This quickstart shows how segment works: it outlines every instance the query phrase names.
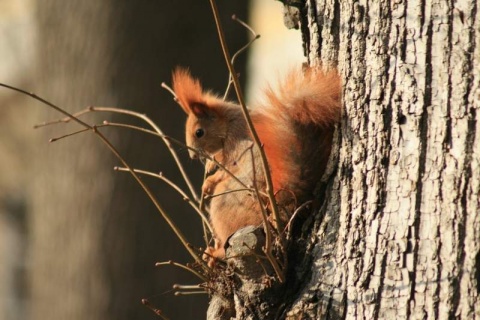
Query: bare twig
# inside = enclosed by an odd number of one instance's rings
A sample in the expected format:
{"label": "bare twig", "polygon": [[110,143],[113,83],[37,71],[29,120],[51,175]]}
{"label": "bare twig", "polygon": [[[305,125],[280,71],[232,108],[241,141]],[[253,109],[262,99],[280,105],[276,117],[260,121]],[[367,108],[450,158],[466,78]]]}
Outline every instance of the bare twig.
{"label": "bare twig", "polygon": [[255,38],[259,38],[260,36],[260,35],[256,33],[254,29],[251,27],[245,22],[239,18],[234,14],[231,18],[236,22],[240,24],[244,27],[249,31],[250,31]]}
{"label": "bare twig", "polygon": [[[240,24],[252,33],[253,37],[249,42],[238,50],[237,51],[233,56],[231,60],[231,65],[235,65],[236,58],[253,44],[256,40],[260,38],[260,35],[255,32],[249,25],[234,15],[233,14],[232,19]],[[229,72],[229,78],[227,88],[224,95],[223,100],[226,100],[227,97],[231,88],[231,86],[233,82],[232,76]]]}
{"label": "bare twig", "polygon": [[105,120],[102,125],[107,126],[118,127],[127,128],[143,132],[149,134],[168,140],[181,147],[184,148],[195,151],[197,150],[195,149],[187,146],[182,142],[170,136],[162,134],[160,134],[157,132],[140,127],[133,125],[121,123],[110,122]]}
{"label": "bare twig", "polygon": [[[49,142],[55,142],[57,141],[65,138],[74,136],[74,135],[90,131],[90,129],[89,128],[85,128],[83,129],[65,134],[61,136],[49,139]],[[97,126],[97,128],[102,126],[100,125],[101,126]]]}
{"label": "bare twig", "polygon": [[203,290],[204,291],[187,291],[189,292],[178,291],[173,294],[176,296],[184,296],[188,295],[203,294],[208,294],[208,292],[207,292]]}
{"label": "bare twig", "polygon": [[222,49],[226,63],[232,78],[237,97],[249,129],[252,135],[255,145],[260,151],[265,179],[266,181],[266,190],[268,194],[268,198],[275,218],[276,228],[278,230],[282,230],[283,228],[280,218],[279,211],[274,194],[273,185],[269,168],[266,156],[258,136],[248,112],[240,85],[235,69],[232,63],[229,51],[226,42],[222,26],[219,17],[218,9],[215,0],[210,0],[210,2],[217,29]]}
{"label": "bare twig", "polygon": [[205,196],[205,200],[208,200],[216,197],[225,195],[231,193],[239,192],[243,191],[247,191],[249,192],[256,191],[252,188],[239,188],[241,189],[236,189],[230,190],[215,194],[211,195],[207,195]]}
{"label": "bare twig", "polygon": [[190,272],[195,275],[203,281],[207,281],[207,278],[202,275],[195,270],[187,266],[170,260],[171,261],[162,262],[158,262],[154,265],[157,267],[168,265],[172,265],[173,266],[178,267],[185,270]]}
{"label": "bare twig", "polygon": [[199,284],[195,285],[184,285],[174,284],[173,287],[173,289],[178,290],[193,290],[202,289],[204,288],[200,285]]}
{"label": "bare twig", "polygon": [[296,209],[289,220],[283,231],[283,233],[288,233],[290,228],[291,224],[296,217],[298,213],[312,203],[314,202],[311,200],[309,200],[304,203],[297,208]]}
{"label": "bare twig", "polygon": [[155,307],[146,299],[142,299],[142,304],[148,308],[152,311],[158,316],[162,319],[164,320],[168,320],[170,319],[166,317],[161,310]]}
{"label": "bare twig", "polygon": [[[211,240],[212,240],[213,232],[208,233],[205,224],[202,224],[203,230],[203,235],[205,243],[205,246],[208,247]],[[206,196],[204,188],[202,186],[202,191],[200,199],[199,208],[202,212],[205,211],[207,211],[205,207],[205,196]],[[207,168],[205,167],[203,182],[205,182],[206,178],[207,178],[208,172]],[[210,238],[209,236],[210,233]]]}
{"label": "bare twig", "polygon": [[261,213],[264,225],[265,231],[265,245],[264,252],[268,260],[271,264],[280,282],[283,283],[285,280],[283,272],[276,259],[272,253],[272,232],[270,229],[270,224],[268,220],[267,212],[260,195],[256,181],[256,170],[255,159],[253,151],[253,144],[250,148],[251,160],[253,176],[253,187],[255,191],[256,196],[261,209]]}
{"label": "bare twig", "polygon": [[[183,143],[169,136],[158,134],[157,132],[133,125],[120,123],[115,123],[104,120],[102,124],[96,125],[97,128],[106,127],[118,127],[127,128],[142,132],[166,139],[170,140],[176,144],[181,146],[185,146]],[[79,130],[75,131],[53,138],[48,141],[55,142],[64,138],[70,137],[74,135],[86,132],[91,129],[86,128]],[[51,121],[50,124],[59,123],[64,121],[56,122]],[[35,126],[40,128],[44,124]]]}
{"label": "bare twig", "polygon": [[173,89],[164,82],[162,82],[161,85],[161,87],[168,91],[172,94],[173,98],[174,101],[178,103],[178,99],[176,95],[176,94]]}
{"label": "bare twig", "polygon": [[[67,123],[73,120],[74,118],[67,117],[60,119],[49,121],[44,122],[40,124],[37,124],[33,126],[35,129],[38,128],[55,124],[63,123]],[[91,112],[91,106],[90,106],[79,112],[73,114],[76,119],[80,116]],[[2,85],[10,89],[14,90],[13,87],[10,87],[6,85]],[[31,93],[32,98],[37,96],[33,93]],[[65,113],[60,111],[61,110],[55,109],[58,111],[64,114],[65,116]],[[45,101],[39,100],[44,103],[47,101]],[[28,92],[27,95],[31,95]],[[49,106],[52,107],[54,106]]]}

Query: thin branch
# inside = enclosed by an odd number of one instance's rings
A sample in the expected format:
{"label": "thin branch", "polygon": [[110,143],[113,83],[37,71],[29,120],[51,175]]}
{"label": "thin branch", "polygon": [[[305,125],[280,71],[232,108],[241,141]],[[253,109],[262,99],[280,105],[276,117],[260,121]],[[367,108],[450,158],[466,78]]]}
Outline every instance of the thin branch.
{"label": "thin branch", "polygon": [[[79,130],[65,134],[61,136],[49,139],[49,142],[55,142],[62,139],[69,137],[71,137],[78,134],[90,131],[92,129],[88,128],[84,128],[84,129]],[[100,127],[102,126],[97,126],[97,128]]]}
{"label": "thin branch", "polygon": [[45,104],[68,117],[71,117],[74,121],[83,126],[87,128],[92,129],[92,127],[86,123],[79,119],[75,117],[73,117],[67,112],[59,107],[44,99],[38,96],[34,93],[32,92],[28,92],[22,89],[15,87],[2,83],[0,83],[0,86],[4,87],[9,89],[26,95],[32,97],[32,98]]}
{"label": "thin branch", "polygon": [[202,275],[195,270],[187,266],[170,260],[171,261],[162,262],[158,262],[154,265],[157,267],[168,265],[172,265],[173,266],[178,267],[185,270],[190,272],[195,275],[203,281],[207,282],[207,278]]}
{"label": "thin branch", "polygon": [[205,182],[208,176],[208,170],[206,165],[204,168],[204,174],[202,186],[202,190],[199,207],[200,207],[201,210],[204,210],[205,206],[205,200],[206,195],[205,191],[203,187],[203,185]]}
{"label": "thin branch", "polygon": [[173,294],[176,296],[184,296],[188,295],[203,294],[208,294],[208,292],[207,292],[203,290],[204,291],[192,291],[186,292],[178,291]]}
{"label": "thin branch", "polygon": [[103,122],[103,126],[120,127],[127,128],[142,132],[158,137],[166,139],[173,140],[172,138],[166,135],[162,135],[154,131],[137,126],[133,125],[120,123],[112,122],[105,120]]}
{"label": "thin branch", "polygon": [[187,146],[182,142],[172,137],[167,135],[161,134],[157,132],[140,127],[133,125],[128,124],[111,122],[107,121],[102,121],[105,126],[119,127],[123,128],[127,128],[143,132],[149,134],[168,140],[181,147],[184,148],[198,152],[196,149]]}
{"label": "thin branch", "polygon": [[220,41],[225,60],[229,71],[232,76],[232,78],[237,97],[249,129],[252,135],[255,145],[260,151],[265,179],[269,202],[270,202],[275,220],[277,230],[282,230],[283,228],[280,218],[279,211],[274,194],[273,185],[271,176],[266,156],[258,136],[248,112],[240,85],[235,69],[231,61],[230,53],[229,53],[224,34],[215,0],[210,0],[210,2],[217,29],[217,31]]}
{"label": "thin branch", "polygon": [[173,289],[178,290],[192,290],[203,289],[201,285],[200,284],[194,285],[184,285],[174,284],[173,287]]}
{"label": "thin branch", "polygon": [[216,197],[225,195],[231,193],[233,193],[243,191],[247,191],[249,192],[256,191],[252,188],[241,188],[239,189],[235,189],[226,191],[212,195],[207,195],[205,196],[205,200],[208,200]]}
{"label": "thin branch", "polygon": [[205,288],[200,285],[182,285],[174,284],[172,289],[179,290],[174,293],[175,297],[176,296],[194,295],[197,294],[208,294],[208,293]]}
{"label": "thin branch", "polygon": [[312,203],[314,202],[311,200],[309,200],[304,203],[297,208],[296,209],[289,220],[283,231],[283,233],[288,233],[290,229],[291,224],[296,217],[298,213]]}
{"label": "thin branch", "polygon": [[[50,121],[46,121],[42,123],[34,125],[33,128],[35,129],[51,125],[62,123],[68,123],[74,119],[67,116],[63,118]],[[79,116],[92,112],[92,107],[90,106],[80,111],[72,114],[77,120]],[[35,98],[35,94],[34,96],[33,92],[31,96]],[[44,101],[40,100],[41,102],[45,103]],[[60,110],[54,109],[58,111]],[[64,114],[66,113],[60,112]],[[26,93],[29,95],[31,94]]]}
{"label": "thin branch", "polygon": [[260,35],[256,33],[254,29],[245,22],[239,18],[234,14],[231,19],[240,24],[249,31],[250,31],[255,38],[259,38],[260,36]]}
{"label": "thin branch", "polygon": [[272,233],[268,219],[268,215],[260,195],[256,181],[256,170],[255,159],[253,151],[253,144],[250,148],[251,160],[253,176],[253,187],[261,209],[261,213],[264,225],[265,233],[265,247],[263,251],[266,255],[268,260],[271,264],[281,284],[286,280],[285,279],[283,272],[276,259],[272,253]]}
{"label": "thin branch", "polygon": [[[249,42],[238,50],[237,51],[233,56],[231,60],[231,65],[235,65],[236,58],[253,44],[256,40],[260,38],[260,35],[255,32],[249,25],[234,15],[233,14],[232,19],[240,24],[252,33],[253,37]],[[231,88],[231,85],[233,82],[232,76],[229,72],[229,78],[227,88],[224,95],[223,100],[226,100],[227,97]]]}
{"label": "thin branch", "polygon": [[[211,241],[213,236],[213,232],[208,233],[205,224],[202,224],[203,230],[203,235],[205,243],[205,246],[208,247],[210,242]],[[202,212],[205,211],[207,211],[208,212],[205,207],[205,197],[206,195],[204,190],[202,186],[202,191],[200,199],[199,208]],[[207,168],[205,167],[203,182],[204,183],[207,178],[208,172]],[[210,240],[209,237],[209,233],[210,235]]]}
{"label": "thin branch", "polygon": [[172,94],[173,98],[174,101],[178,103],[179,102],[176,94],[173,89],[164,82],[162,82],[161,85],[161,87],[168,91]]}
{"label": "thin branch", "polygon": [[158,316],[162,319],[164,320],[168,320],[170,319],[166,317],[161,310],[155,307],[146,299],[142,299],[142,304],[148,308],[152,311]]}

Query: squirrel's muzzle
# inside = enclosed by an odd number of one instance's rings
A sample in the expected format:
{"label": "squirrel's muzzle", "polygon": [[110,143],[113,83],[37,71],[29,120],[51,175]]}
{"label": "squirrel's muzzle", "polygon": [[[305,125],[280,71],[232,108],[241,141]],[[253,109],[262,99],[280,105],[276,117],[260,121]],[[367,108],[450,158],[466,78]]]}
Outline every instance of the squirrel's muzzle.
{"label": "squirrel's muzzle", "polygon": [[199,152],[195,150],[189,150],[188,153],[189,151],[189,155],[191,159],[198,159],[199,157]]}

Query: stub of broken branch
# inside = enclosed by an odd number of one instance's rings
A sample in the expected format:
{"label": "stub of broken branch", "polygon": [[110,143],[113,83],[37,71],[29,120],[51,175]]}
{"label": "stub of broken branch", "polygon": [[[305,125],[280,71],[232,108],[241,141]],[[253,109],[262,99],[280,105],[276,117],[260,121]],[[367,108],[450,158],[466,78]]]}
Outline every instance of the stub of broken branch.
{"label": "stub of broken branch", "polygon": [[226,260],[228,265],[227,269],[232,271],[231,276],[228,281],[231,281],[235,289],[233,292],[233,299],[226,299],[220,294],[214,294],[210,302],[207,315],[207,319],[211,320],[216,319],[224,320],[229,320],[233,317],[241,320],[247,316],[254,316],[255,319],[271,319],[273,313],[277,313],[279,300],[278,296],[282,291],[283,284],[275,280],[275,272],[264,253],[265,240],[266,240],[263,226],[248,226],[239,230],[231,236],[227,242],[226,249]]}

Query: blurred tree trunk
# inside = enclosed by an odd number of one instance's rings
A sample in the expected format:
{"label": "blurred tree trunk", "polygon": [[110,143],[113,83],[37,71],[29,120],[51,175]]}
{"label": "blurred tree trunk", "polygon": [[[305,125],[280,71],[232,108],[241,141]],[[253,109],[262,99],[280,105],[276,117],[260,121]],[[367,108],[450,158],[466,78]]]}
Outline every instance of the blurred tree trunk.
{"label": "blurred tree trunk", "polygon": [[471,319],[480,318],[480,122],[480,36],[479,1],[326,1],[307,1],[300,16],[306,51],[310,63],[337,64],[344,80],[344,114],[340,128],[338,169],[331,182],[324,208],[318,217],[310,238],[311,263],[294,303],[288,309],[288,319],[360,318],[369,319]]}
{"label": "blurred tree trunk", "polygon": [[[129,174],[113,172],[112,167],[119,164],[95,136],[88,133],[72,137],[47,145],[49,138],[79,129],[75,123],[39,129],[35,155],[30,158],[31,193],[33,197],[29,219],[30,318],[35,319],[103,319],[147,319],[157,317],[139,303],[142,298],[147,298],[173,319],[197,319],[206,312],[206,296],[173,298],[171,293],[165,294],[174,282],[198,283],[197,279],[175,269],[155,269],[154,262],[163,260],[192,261]],[[37,2],[38,34],[38,67],[35,85],[29,89],[73,113],[89,105],[114,106],[135,109],[152,117],[167,134],[183,140],[184,116],[169,94],[159,86],[162,81],[170,82],[170,73],[176,64],[186,65],[209,85],[223,91],[227,76],[208,2],[200,1],[75,1],[46,0]],[[103,130],[132,166],[157,172],[162,171],[170,178],[181,181],[174,165],[160,140],[123,129]],[[166,208],[195,245],[202,245],[200,220],[174,192],[155,181],[148,180]],[[230,21],[231,14],[245,17],[247,5],[239,0],[220,5],[232,50],[246,43],[245,30]],[[84,116],[89,122],[99,124],[103,119],[139,123],[129,118],[103,114]],[[36,104],[39,121],[54,119],[61,115]],[[200,184],[199,164],[187,165],[189,172],[195,172],[196,184]]]}

